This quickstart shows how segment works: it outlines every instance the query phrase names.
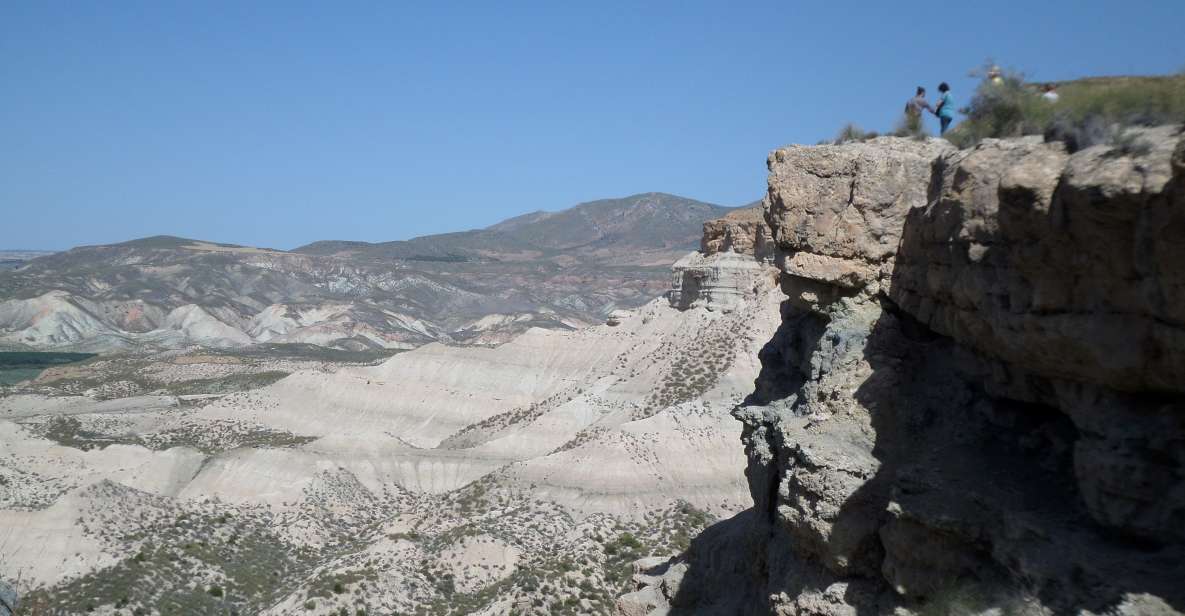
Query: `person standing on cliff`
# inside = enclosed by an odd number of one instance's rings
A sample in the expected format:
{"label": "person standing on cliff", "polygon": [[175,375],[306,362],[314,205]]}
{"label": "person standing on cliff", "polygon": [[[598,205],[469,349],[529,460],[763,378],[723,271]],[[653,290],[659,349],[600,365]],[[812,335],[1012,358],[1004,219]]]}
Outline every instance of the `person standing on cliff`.
{"label": "person standing on cliff", "polygon": [[924,87],[918,86],[914,97],[908,100],[905,107],[906,121],[906,128],[913,133],[920,133],[922,129],[922,111],[936,112],[925,97],[926,91]]}
{"label": "person standing on cliff", "polygon": [[946,82],[942,82],[938,87],[940,95],[934,112],[938,117],[940,121],[940,135],[945,133],[954,119],[954,106],[952,98],[950,94],[950,87]]}

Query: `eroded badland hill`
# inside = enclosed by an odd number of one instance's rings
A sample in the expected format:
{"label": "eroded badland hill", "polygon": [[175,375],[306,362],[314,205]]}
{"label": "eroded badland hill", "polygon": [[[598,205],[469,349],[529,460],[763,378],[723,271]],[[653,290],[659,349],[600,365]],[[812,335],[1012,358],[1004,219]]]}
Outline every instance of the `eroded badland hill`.
{"label": "eroded badland hill", "polygon": [[20,579],[24,606],[54,613],[236,613],[293,614],[612,613],[615,597],[630,589],[630,563],[638,557],[682,549],[699,529],[748,507],[740,426],[728,413],[749,393],[760,368],[756,354],[778,325],[774,270],[751,249],[764,228],[730,226],[727,233],[709,228],[705,245],[729,235],[731,243],[695,257],[696,267],[666,267],[665,286],[677,281],[682,293],[609,315],[607,324],[567,331],[535,328],[496,348],[431,344],[387,358],[355,352],[283,348],[251,354],[203,349],[105,357],[83,364],[54,367],[0,399],[0,560],[11,579]]}
{"label": "eroded badland hill", "polygon": [[620,199],[595,201],[558,212],[536,212],[483,229],[377,244],[336,241],[317,242],[288,252],[161,236],[112,245],[83,247],[35,259],[10,272],[0,269],[0,349],[116,352],[181,349],[191,347],[238,349],[260,344],[308,344],[344,350],[407,350],[430,342],[489,345],[502,343],[533,327],[568,330],[602,322],[613,309],[639,307],[667,288],[670,264],[698,245],[703,223],[729,212],[727,208],[661,193],[648,193]]}

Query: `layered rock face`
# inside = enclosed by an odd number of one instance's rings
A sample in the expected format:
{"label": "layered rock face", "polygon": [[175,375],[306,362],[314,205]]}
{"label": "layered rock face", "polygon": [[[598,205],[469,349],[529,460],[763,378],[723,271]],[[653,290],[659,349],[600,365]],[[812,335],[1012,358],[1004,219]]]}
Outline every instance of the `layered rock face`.
{"label": "layered rock face", "polygon": [[761,294],[770,284],[772,273],[769,263],[774,259],[776,251],[769,229],[763,218],[761,208],[752,207],[735,211],[722,218],[706,222],[700,251],[688,254],[673,265],[672,289],[667,294],[672,306],[684,310],[694,307],[730,311]]}
{"label": "layered rock face", "polygon": [[707,255],[728,252],[752,255],[761,260],[768,260],[773,258],[776,251],[770,229],[764,218],[763,207],[755,206],[735,210],[721,218],[704,222],[704,233],[701,242],[701,252]]}
{"label": "layered rock face", "polygon": [[1097,147],[1070,154],[1059,144],[1030,140],[989,141],[960,152],[944,142],[883,138],[856,145],[782,148],[771,155],[766,215],[782,257],[783,325],[761,353],[763,369],[751,398],[733,413],[742,421],[753,510],[705,532],[682,557],[641,572],[657,613],[858,615],[879,614],[1185,614],[1185,303],[1185,137],[1175,127],[1140,130],[1135,149]]}

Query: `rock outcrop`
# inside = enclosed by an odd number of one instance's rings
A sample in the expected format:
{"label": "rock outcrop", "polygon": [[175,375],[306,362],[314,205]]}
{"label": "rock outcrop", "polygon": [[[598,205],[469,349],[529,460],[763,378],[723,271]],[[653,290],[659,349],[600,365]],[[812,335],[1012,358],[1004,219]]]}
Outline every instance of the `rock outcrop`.
{"label": "rock outcrop", "polygon": [[766,261],[773,258],[776,250],[770,229],[764,218],[763,208],[758,205],[732,211],[722,218],[711,220],[704,223],[704,233],[701,242],[701,252],[707,255],[730,252],[755,256],[759,260]]}
{"label": "rock outcrop", "polygon": [[701,251],[690,253],[673,264],[672,287],[667,296],[672,306],[684,310],[695,307],[728,311],[757,296],[770,286],[773,272],[769,266],[776,252],[769,229],[757,207],[736,210],[723,218],[705,222]]}
{"label": "rock outcrop", "polygon": [[761,353],[762,369],[754,394],[733,413],[743,424],[753,510],[704,532],[687,553],[638,577],[646,592],[660,595],[650,613],[863,615],[878,614],[1185,614],[1185,205],[1185,139],[1176,127],[1139,130],[1140,148],[1098,146],[1070,154],[1059,144],[1034,139],[992,140],[959,152],[944,142],[882,138],[855,145],[783,148],[772,153],[766,213],[780,256],[783,325]]}

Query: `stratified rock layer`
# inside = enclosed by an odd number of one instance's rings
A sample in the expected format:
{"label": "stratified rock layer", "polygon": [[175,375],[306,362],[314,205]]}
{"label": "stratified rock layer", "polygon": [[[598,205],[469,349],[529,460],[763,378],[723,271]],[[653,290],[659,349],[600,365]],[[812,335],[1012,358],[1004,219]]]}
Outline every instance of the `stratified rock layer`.
{"label": "stratified rock layer", "polygon": [[1185,211],[1181,194],[1180,151],[1174,180],[1172,157],[1179,141],[1171,128],[1147,131],[1148,154],[1132,158],[1099,146],[1070,157],[1059,147],[1034,141],[994,142],[941,159],[935,177],[935,198],[927,208],[909,211],[890,297],[935,332],[1017,367],[1047,376],[1101,384],[1119,390],[1185,392]]}
{"label": "stratified rock layer", "polygon": [[667,293],[671,305],[682,310],[697,307],[730,311],[762,294],[771,285],[773,270],[768,264],[777,256],[769,228],[757,206],[735,211],[722,218],[706,222],[700,251],[688,254],[673,265],[672,289]]}
{"label": "stratified rock layer", "polygon": [[776,249],[769,227],[764,219],[762,207],[756,205],[733,211],[721,218],[704,222],[704,233],[701,242],[701,252],[706,255],[728,252],[751,255],[760,260],[768,260],[773,258]]}
{"label": "stratified rock layer", "polygon": [[782,254],[783,325],[761,353],[763,369],[751,398],[734,413],[743,423],[753,510],[704,533],[680,559],[649,569],[640,579],[657,613],[732,614],[1176,614],[1185,612],[1185,328],[1181,298],[1185,259],[1185,144],[1178,128],[1139,130],[1139,147],[1123,150],[1100,146],[1070,154],[1059,144],[1030,139],[986,142],[958,152],[944,142],[883,138],[857,145],[783,148],[771,154],[766,216]]}

